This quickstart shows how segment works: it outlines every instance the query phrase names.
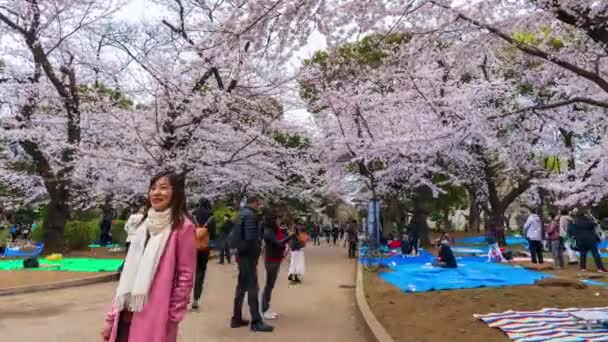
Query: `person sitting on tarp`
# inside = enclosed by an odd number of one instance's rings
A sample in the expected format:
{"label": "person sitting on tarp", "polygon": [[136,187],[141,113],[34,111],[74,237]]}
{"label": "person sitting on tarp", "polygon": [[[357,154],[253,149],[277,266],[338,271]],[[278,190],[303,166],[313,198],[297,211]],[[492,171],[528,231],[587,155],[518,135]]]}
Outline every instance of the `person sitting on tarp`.
{"label": "person sitting on tarp", "polygon": [[407,233],[403,233],[402,235],[401,233],[401,251],[403,256],[410,255],[412,252],[412,248],[410,243],[410,239]]}
{"label": "person sitting on tarp", "polygon": [[449,268],[458,268],[457,264],[456,259],[452,250],[451,249],[448,239],[443,239],[439,242],[438,251],[438,255],[437,260],[432,265],[436,267]]}
{"label": "person sitting on tarp", "polygon": [[401,248],[401,241],[394,236],[394,234],[390,233],[389,236],[389,240],[387,243],[388,248],[391,249],[397,249]]}

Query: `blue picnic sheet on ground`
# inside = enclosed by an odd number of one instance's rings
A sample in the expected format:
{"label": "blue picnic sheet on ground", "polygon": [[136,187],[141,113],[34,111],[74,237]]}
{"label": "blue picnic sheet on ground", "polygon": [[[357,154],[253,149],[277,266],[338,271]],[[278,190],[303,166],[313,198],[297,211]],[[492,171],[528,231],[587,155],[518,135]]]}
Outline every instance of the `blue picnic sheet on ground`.
{"label": "blue picnic sheet on ground", "polygon": [[459,267],[455,269],[450,269],[434,267],[429,263],[414,262],[410,263],[402,263],[392,266],[390,272],[382,272],[378,275],[387,282],[406,292],[423,292],[439,290],[461,289],[487,287],[497,287],[523,285],[530,285],[543,278],[551,277],[551,275],[502,264],[485,262],[483,258],[473,257],[462,257],[457,259]]}
{"label": "blue picnic sheet on ground", "polygon": [[[474,245],[483,244],[487,244],[486,237],[484,236],[474,236],[470,237],[467,237],[454,240],[456,244]],[[507,245],[520,245],[527,244],[527,240],[521,236],[513,235],[515,236],[507,236],[506,239]]]}
{"label": "blue picnic sheet on ground", "polygon": [[6,248],[3,256],[9,258],[26,258],[35,257],[39,256],[42,252],[44,247],[43,243],[37,242],[39,243],[35,243],[35,250],[28,252],[21,251],[18,247],[12,248]]}

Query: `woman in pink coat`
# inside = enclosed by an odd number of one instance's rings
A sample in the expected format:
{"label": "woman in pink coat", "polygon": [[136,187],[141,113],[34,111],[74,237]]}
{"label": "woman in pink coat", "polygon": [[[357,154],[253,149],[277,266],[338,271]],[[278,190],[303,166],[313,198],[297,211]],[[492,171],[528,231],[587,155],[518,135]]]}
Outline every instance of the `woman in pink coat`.
{"label": "woman in pink coat", "polygon": [[167,171],[154,177],[150,184],[147,209],[129,249],[111,310],[106,316],[106,324],[102,332],[103,340],[111,342],[173,342],[177,340],[178,324],[185,316],[193,283],[196,251],[194,243],[194,226],[186,216],[186,200],[183,177]]}

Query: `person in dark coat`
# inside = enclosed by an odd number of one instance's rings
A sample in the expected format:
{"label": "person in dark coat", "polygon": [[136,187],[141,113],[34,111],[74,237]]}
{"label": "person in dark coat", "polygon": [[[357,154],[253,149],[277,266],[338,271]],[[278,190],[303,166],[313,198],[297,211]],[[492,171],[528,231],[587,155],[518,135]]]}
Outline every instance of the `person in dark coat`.
{"label": "person in dark coat", "polygon": [[410,240],[410,245],[411,249],[415,256],[419,254],[419,237],[420,231],[421,229],[419,224],[413,222],[408,226],[407,230],[407,234]]}
{"label": "person in dark coat", "polygon": [[335,224],[332,229],[332,238],[334,248],[337,244],[337,241],[339,237],[340,232],[339,228],[337,224]]}
{"label": "person in dark coat", "polygon": [[100,246],[105,246],[111,244],[112,240],[111,236],[112,218],[112,214],[110,213],[105,215],[104,214],[100,227]]}
{"label": "person in dark coat", "polygon": [[233,229],[233,234],[240,234],[241,242],[237,249],[238,263],[238,278],[234,302],[233,313],[231,321],[231,328],[237,328],[248,325],[250,323],[242,318],[242,307],[246,292],[248,296],[248,301],[251,317],[251,330],[261,332],[272,332],[274,328],[264,323],[260,312],[258,295],[259,289],[258,285],[257,266],[261,251],[261,247],[263,234],[260,229],[260,225],[257,210],[262,207],[262,202],[255,196],[247,197],[245,207],[241,209],[237,225]]}
{"label": "person in dark coat", "polygon": [[352,224],[349,225],[347,231],[346,230],[348,245],[348,257],[351,258],[355,258],[356,256],[356,250],[358,241],[358,237],[356,228],[357,226],[357,222],[353,220]]}
{"label": "person in dark coat", "polygon": [[229,242],[229,238],[234,224],[230,216],[231,215],[226,214],[224,219],[224,223],[222,231],[222,235],[220,243],[220,257],[219,264],[224,264],[225,258],[229,265],[231,262],[231,255]]}
{"label": "person in dark coat", "polygon": [[572,232],[575,239],[577,248],[580,253],[580,270],[584,272],[588,269],[586,264],[588,252],[591,252],[597,267],[597,272],[603,273],[607,271],[604,266],[597,246],[599,239],[595,232],[596,223],[589,217],[580,211],[575,218],[574,227],[572,228]]}
{"label": "person in dark coat", "polygon": [[[192,306],[193,309],[198,309],[200,304],[200,298],[202,294],[205,277],[210,254],[210,250],[208,248],[203,250],[197,250],[196,270],[194,286],[194,298]],[[208,199],[203,198],[199,201],[195,216],[197,227],[206,227],[209,235],[209,240],[215,240],[215,221],[213,217],[213,211],[211,203]]]}
{"label": "person in dark coat", "polygon": [[265,216],[264,232],[265,254],[266,282],[262,297],[262,311],[264,319],[272,320],[277,318],[278,314],[270,311],[270,303],[273,289],[276,282],[282,261],[285,255],[287,245],[294,235],[286,232],[281,229],[276,213],[270,212]]}

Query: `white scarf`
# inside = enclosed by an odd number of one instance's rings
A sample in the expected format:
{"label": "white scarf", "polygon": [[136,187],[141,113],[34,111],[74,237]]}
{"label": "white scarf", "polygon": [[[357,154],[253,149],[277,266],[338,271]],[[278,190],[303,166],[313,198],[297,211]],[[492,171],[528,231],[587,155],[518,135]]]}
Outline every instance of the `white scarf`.
{"label": "white scarf", "polygon": [[[132,241],[127,255],[116,293],[115,304],[116,308],[119,312],[125,309],[134,312],[141,312],[148,299],[148,293],[162,255],[171,232],[172,221],[171,218],[171,208],[159,213],[153,209],[149,209],[147,218],[136,232],[135,236]],[[146,240],[149,233],[150,237],[146,246]]]}

